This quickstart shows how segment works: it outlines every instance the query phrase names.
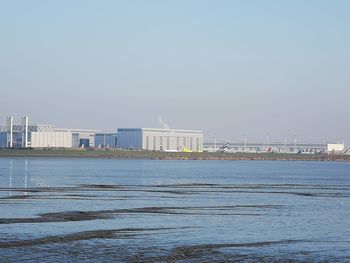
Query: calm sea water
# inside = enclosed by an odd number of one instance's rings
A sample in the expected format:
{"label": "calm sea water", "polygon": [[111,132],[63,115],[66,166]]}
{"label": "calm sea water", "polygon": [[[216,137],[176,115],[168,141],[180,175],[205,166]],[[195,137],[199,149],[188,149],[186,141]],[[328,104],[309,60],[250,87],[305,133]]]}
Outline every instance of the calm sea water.
{"label": "calm sea water", "polygon": [[290,261],[301,262],[350,262],[350,163],[273,161],[176,161],[42,158],[0,158],[0,262],[40,261],[45,262],[95,262],[99,261],[142,262],[211,262],[215,261],[276,262]]}

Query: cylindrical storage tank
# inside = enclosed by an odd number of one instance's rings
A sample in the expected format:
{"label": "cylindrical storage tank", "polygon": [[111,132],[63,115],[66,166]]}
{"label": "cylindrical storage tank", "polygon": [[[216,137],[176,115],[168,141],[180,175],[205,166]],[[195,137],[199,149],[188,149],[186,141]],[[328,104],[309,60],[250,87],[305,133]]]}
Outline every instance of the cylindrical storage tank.
{"label": "cylindrical storage tank", "polygon": [[89,139],[80,139],[79,142],[79,146],[81,147],[85,146],[83,147],[89,147]]}

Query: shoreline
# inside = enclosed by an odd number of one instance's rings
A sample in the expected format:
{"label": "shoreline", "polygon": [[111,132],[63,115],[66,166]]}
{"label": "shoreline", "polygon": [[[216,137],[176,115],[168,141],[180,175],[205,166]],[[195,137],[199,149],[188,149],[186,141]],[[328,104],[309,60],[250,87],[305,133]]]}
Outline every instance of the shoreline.
{"label": "shoreline", "polygon": [[5,157],[33,157],[37,158],[48,157],[83,158],[93,158],[116,159],[138,159],[161,160],[229,160],[233,161],[246,160],[258,161],[256,160],[267,161],[315,161],[350,162],[350,155],[309,154],[296,154],[274,153],[219,153],[202,152],[198,153],[180,152],[144,151],[127,150],[84,149],[0,149],[0,158]]}

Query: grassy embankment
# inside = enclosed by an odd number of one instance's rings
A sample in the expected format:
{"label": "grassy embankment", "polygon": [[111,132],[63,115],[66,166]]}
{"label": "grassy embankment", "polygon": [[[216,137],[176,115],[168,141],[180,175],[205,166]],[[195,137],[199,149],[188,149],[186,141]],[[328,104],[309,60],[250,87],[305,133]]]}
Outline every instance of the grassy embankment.
{"label": "grassy embankment", "polygon": [[350,161],[350,155],[312,155],[296,154],[258,153],[210,153],[206,152],[200,153],[169,152],[153,151],[134,151],[114,150],[94,149],[96,150],[78,149],[0,149],[0,157],[82,157],[99,158],[122,159],[143,159],[184,160],[295,160],[318,161]]}

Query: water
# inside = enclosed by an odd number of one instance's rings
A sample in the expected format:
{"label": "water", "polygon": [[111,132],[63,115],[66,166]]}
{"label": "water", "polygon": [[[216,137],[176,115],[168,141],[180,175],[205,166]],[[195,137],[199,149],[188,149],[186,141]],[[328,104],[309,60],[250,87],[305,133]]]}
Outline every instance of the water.
{"label": "water", "polygon": [[182,161],[39,158],[0,158],[0,262],[38,261],[45,262],[94,262],[98,261],[153,262],[209,262],[213,261],[278,262],[285,261],[306,262],[350,262],[350,163],[263,161]]}

